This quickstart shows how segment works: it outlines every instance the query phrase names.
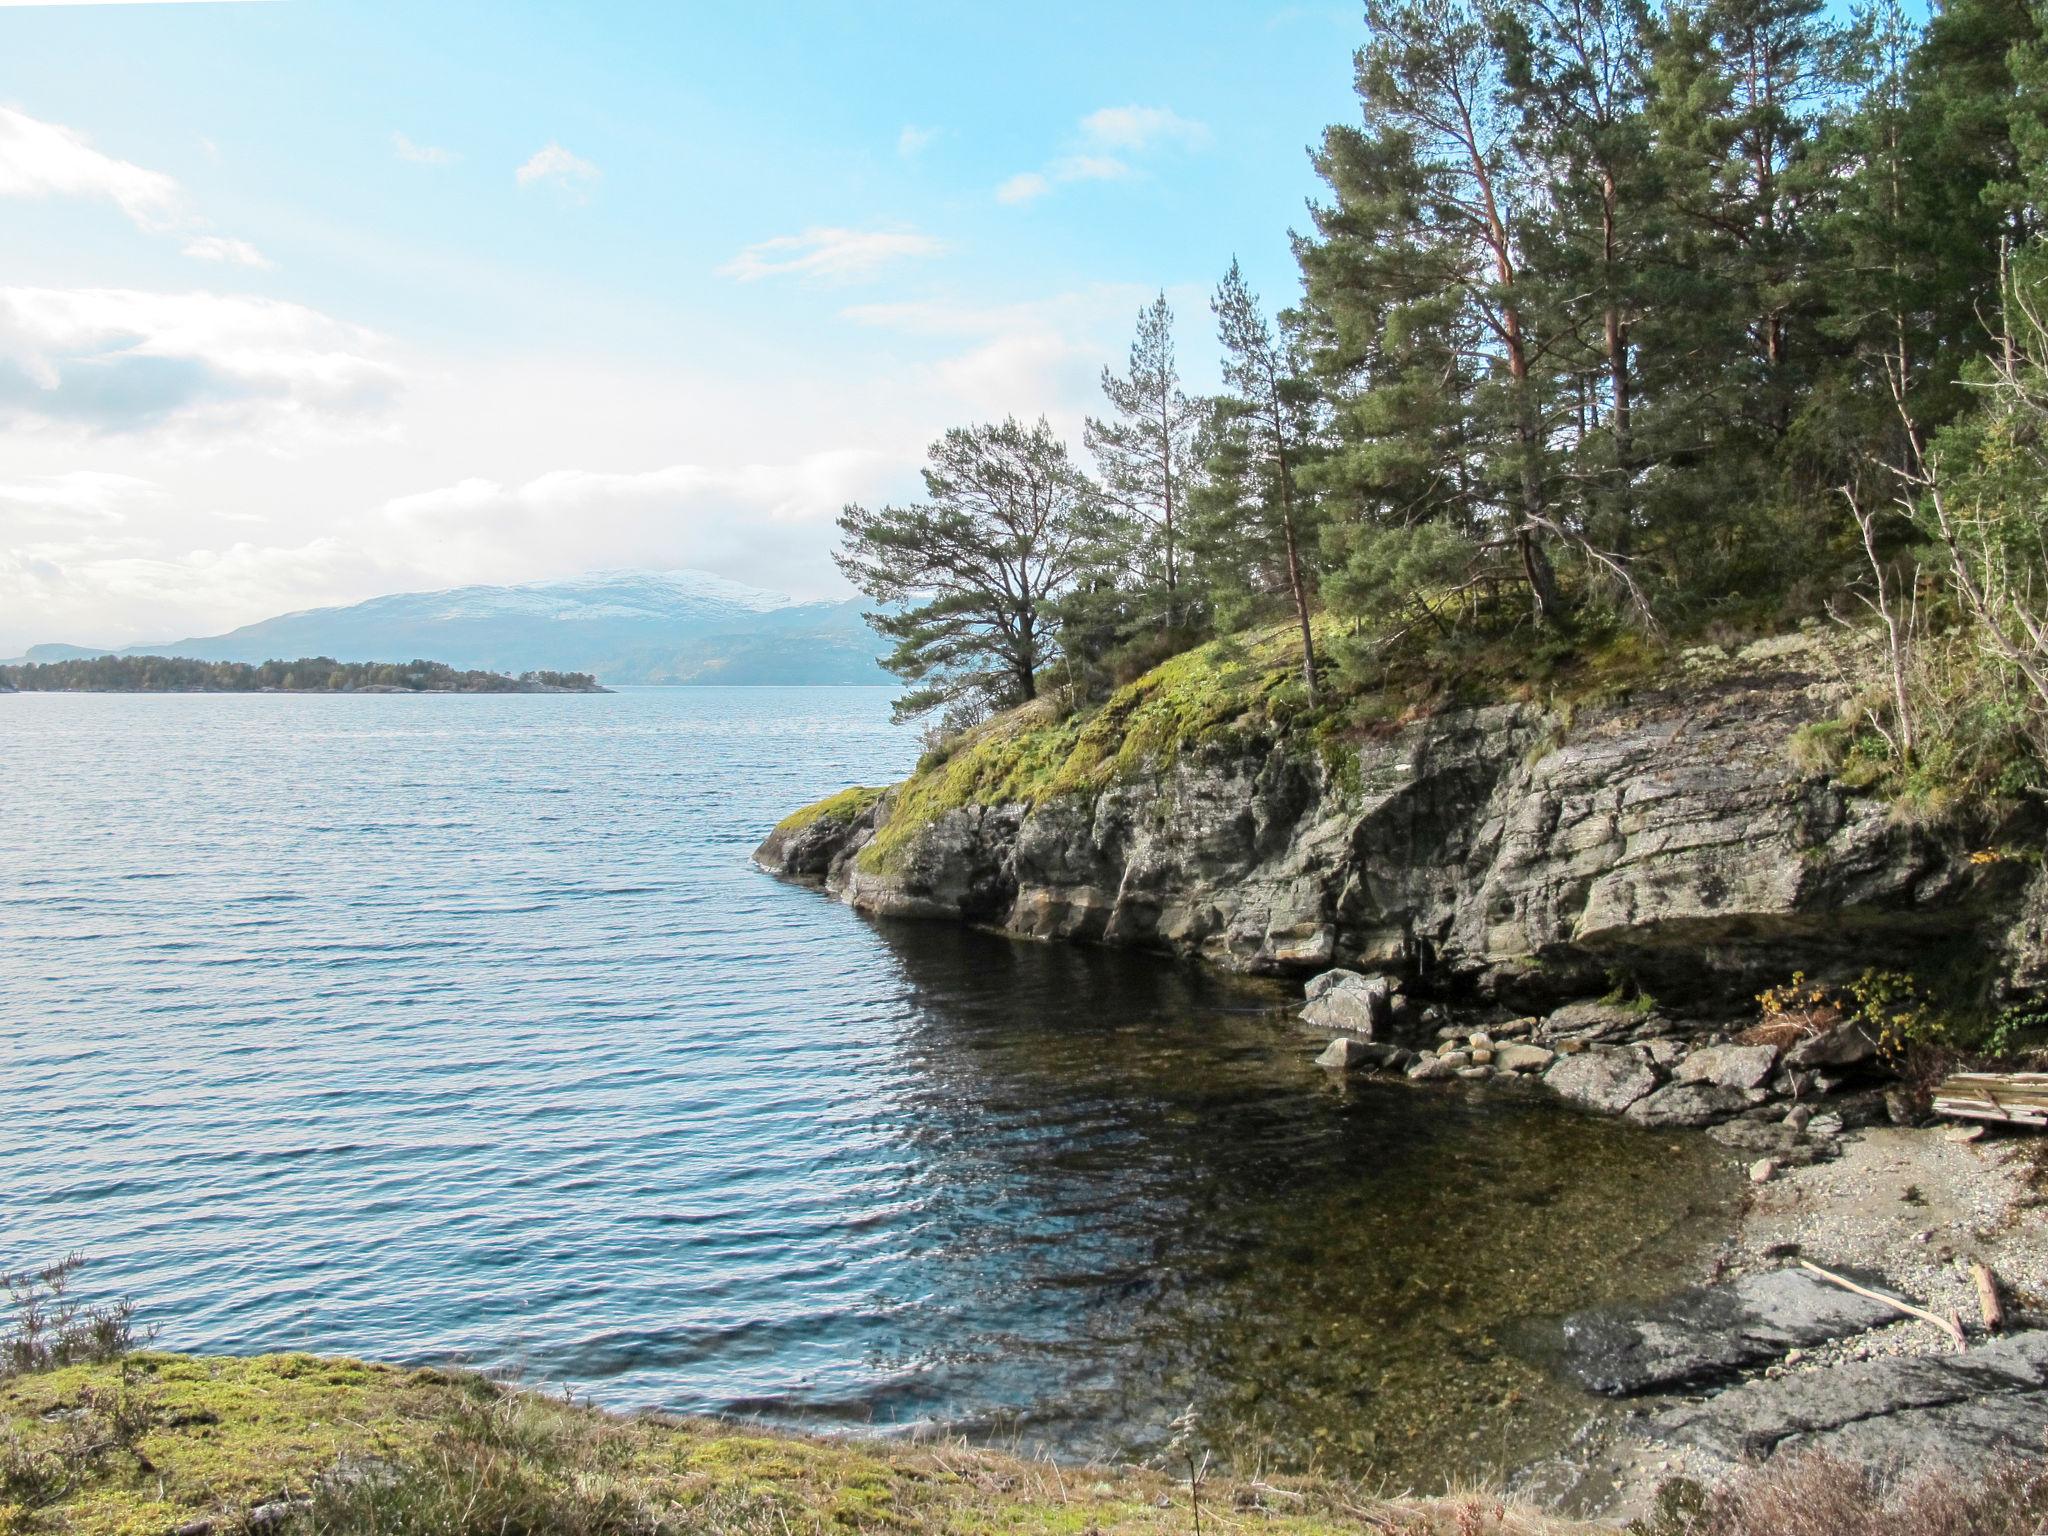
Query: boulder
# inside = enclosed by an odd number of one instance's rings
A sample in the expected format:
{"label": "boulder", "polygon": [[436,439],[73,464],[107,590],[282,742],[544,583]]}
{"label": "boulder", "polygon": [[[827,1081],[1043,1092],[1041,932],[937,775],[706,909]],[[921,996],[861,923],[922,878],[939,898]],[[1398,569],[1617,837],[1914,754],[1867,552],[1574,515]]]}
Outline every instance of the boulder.
{"label": "boulder", "polygon": [[1691,1053],[1673,1071],[1673,1080],[1680,1083],[1697,1082],[1743,1090],[1761,1087],[1771,1076],[1776,1064],[1777,1053],[1773,1046],[1724,1044],[1704,1047]]}
{"label": "boulder", "polygon": [[1862,1024],[1849,1020],[1819,1034],[1799,1041],[1786,1051],[1784,1061],[1788,1069],[1838,1068],[1862,1064],[1872,1059],[1877,1053],[1877,1041]]}
{"label": "boulder", "polygon": [[1366,1069],[1380,1064],[1380,1054],[1370,1049],[1366,1043],[1350,1038],[1339,1038],[1332,1041],[1315,1060],[1316,1065],[1333,1071],[1348,1072]]}
{"label": "boulder", "polygon": [[1534,1031],[1537,1039],[1549,1042],[1571,1039],[1590,1043],[1627,1038],[1635,1033],[1644,1022],[1644,1014],[1633,1007],[1594,1001],[1569,1004],[1552,1012]]}
{"label": "boulder", "polygon": [[1304,1022],[1319,1030],[1340,1031],[1369,1040],[1384,1033],[1391,1018],[1392,986],[1385,977],[1367,977],[1354,972],[1325,972],[1318,982],[1331,975],[1338,978],[1310,995],[1300,1015]]}
{"label": "boulder", "polygon": [[1334,968],[1322,972],[1310,978],[1305,984],[1304,993],[1306,1002],[1314,1002],[1330,990],[1341,985],[1365,985],[1370,979],[1361,973],[1346,969]]}
{"label": "boulder", "polygon": [[1701,1386],[1728,1379],[1744,1369],[1777,1359],[1793,1348],[1805,1349],[1870,1329],[1897,1318],[1891,1307],[1833,1286],[1806,1271],[1788,1268],[1744,1276],[1729,1283],[1687,1290],[1648,1307],[1598,1308],[1567,1317],[1562,1324],[1567,1369],[1589,1389],[1612,1397]]}
{"label": "boulder", "polygon": [[1766,1097],[1761,1090],[1744,1090],[1724,1087],[1717,1084],[1695,1082],[1670,1084],[1631,1104],[1625,1112],[1627,1118],[1649,1128],[1693,1127],[1706,1126],[1740,1113]]}
{"label": "boulder", "polygon": [[1561,1096],[1585,1108],[1607,1114],[1621,1114],[1633,1104],[1651,1094],[1657,1088],[1658,1078],[1652,1068],[1631,1053],[1618,1051],[1588,1051],[1561,1057],[1544,1075],[1543,1082]]}
{"label": "boulder", "polygon": [[1520,1072],[1542,1072],[1556,1060],[1556,1053],[1543,1047],[1525,1044],[1511,1043],[1495,1047],[1493,1064],[1505,1071]]}

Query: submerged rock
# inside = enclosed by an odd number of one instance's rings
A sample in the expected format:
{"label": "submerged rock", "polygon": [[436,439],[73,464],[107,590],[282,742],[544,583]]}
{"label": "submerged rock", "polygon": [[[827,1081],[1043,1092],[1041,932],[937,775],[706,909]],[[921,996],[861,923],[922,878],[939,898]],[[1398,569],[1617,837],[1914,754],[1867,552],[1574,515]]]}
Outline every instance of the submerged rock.
{"label": "submerged rock", "polygon": [[1809,1348],[1889,1322],[1898,1314],[1886,1305],[1838,1288],[1801,1269],[1783,1269],[1745,1276],[1726,1284],[1689,1290],[1648,1307],[1592,1310],[1573,1315],[1563,1322],[1566,1368],[1591,1390],[1611,1396],[1629,1396],[1720,1382],[1746,1368],[1777,1359],[1793,1348]]}

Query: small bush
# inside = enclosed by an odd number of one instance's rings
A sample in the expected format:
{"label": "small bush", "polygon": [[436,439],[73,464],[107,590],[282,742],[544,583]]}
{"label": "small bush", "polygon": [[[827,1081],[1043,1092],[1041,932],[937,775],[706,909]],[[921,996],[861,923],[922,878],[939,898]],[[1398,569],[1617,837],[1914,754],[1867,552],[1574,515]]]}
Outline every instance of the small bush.
{"label": "small bush", "polygon": [[13,1318],[5,1336],[0,1338],[0,1379],[69,1365],[117,1359],[131,1351],[135,1343],[134,1306],[128,1299],[91,1307],[70,1296],[70,1281],[85,1261],[75,1253],[43,1269],[0,1275]]}

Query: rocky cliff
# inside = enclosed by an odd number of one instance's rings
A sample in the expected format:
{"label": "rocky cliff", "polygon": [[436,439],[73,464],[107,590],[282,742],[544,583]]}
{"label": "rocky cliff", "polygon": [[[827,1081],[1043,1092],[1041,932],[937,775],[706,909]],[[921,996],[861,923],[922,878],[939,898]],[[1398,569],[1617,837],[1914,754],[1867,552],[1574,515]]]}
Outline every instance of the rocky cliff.
{"label": "rocky cliff", "polygon": [[1729,1000],[1794,971],[1849,976],[1870,965],[2036,982],[2044,973],[2038,819],[2026,811],[1930,826],[1903,820],[1882,797],[1847,790],[1794,749],[1802,728],[1837,717],[1857,686],[1855,648],[1812,632],[1759,643],[1731,656],[1711,648],[1607,699],[1392,708],[1309,725],[1272,704],[1274,671],[1200,651],[1166,664],[1087,719],[1060,721],[1041,706],[995,721],[897,788],[841,795],[778,826],[755,856],[769,870],[820,879],[838,897],[870,913],[966,919],[1027,935],[1149,947],[1254,972],[1308,973],[1339,965],[1402,975],[1422,988],[1536,1006],[1607,990],[1616,971],[1665,999]]}

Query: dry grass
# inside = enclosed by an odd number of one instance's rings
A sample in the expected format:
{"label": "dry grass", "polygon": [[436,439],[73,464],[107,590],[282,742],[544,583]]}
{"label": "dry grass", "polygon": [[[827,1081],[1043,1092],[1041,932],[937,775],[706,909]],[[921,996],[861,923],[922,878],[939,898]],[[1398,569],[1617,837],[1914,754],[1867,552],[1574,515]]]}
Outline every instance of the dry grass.
{"label": "dry grass", "polygon": [[1656,1536],[2039,1536],[2048,1531],[2048,1467],[2015,1463],[1982,1475],[1964,1475],[1945,1468],[1888,1476],[1823,1455],[1808,1455],[1777,1461],[1744,1474],[1702,1499],[1691,1513],[1670,1516],[1653,1528]]}

